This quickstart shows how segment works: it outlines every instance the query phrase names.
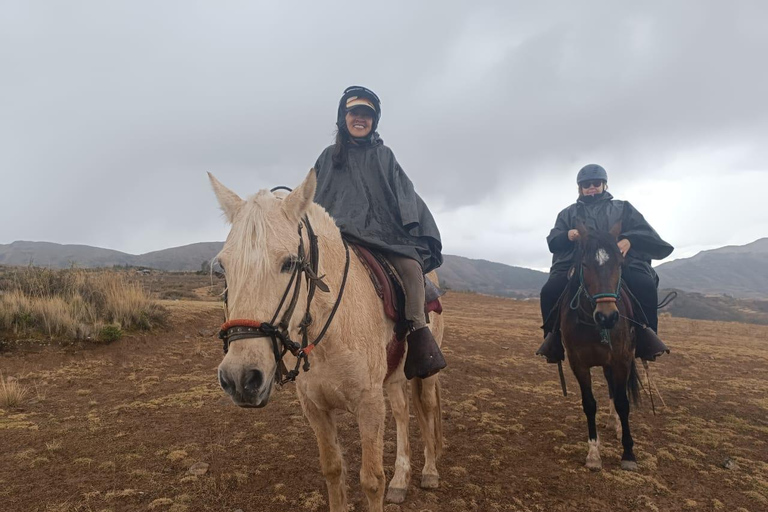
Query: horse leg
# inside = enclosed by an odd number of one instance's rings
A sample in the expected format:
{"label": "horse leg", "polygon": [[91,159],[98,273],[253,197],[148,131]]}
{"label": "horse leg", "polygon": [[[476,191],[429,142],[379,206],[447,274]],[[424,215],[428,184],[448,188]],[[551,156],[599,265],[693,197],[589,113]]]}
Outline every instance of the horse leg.
{"label": "horse leg", "polygon": [[407,380],[393,376],[385,384],[393,415],[395,419],[397,432],[397,454],[394,474],[389,484],[386,501],[393,503],[401,503],[405,500],[411,476],[411,469],[409,437],[409,406],[406,392]]}
{"label": "horse leg", "polygon": [[622,434],[621,438],[623,449],[621,468],[630,471],[637,471],[637,464],[635,456],[633,452],[633,440],[631,436],[629,424],[629,416],[630,406],[627,394],[627,383],[630,372],[629,368],[623,368],[619,371],[614,367],[614,400],[615,408],[620,420],[622,429]]}
{"label": "horse leg", "polygon": [[439,487],[439,475],[436,464],[441,454],[443,446],[442,412],[441,407],[439,374],[423,379],[416,378],[412,380],[412,393],[414,405],[424,444],[424,455],[425,459],[420,486],[423,488],[432,489]]}
{"label": "horse leg", "polygon": [[621,440],[622,433],[620,419],[614,405],[614,395],[612,371],[609,366],[604,367],[604,371],[609,393],[609,417],[607,421],[606,428],[613,428],[615,431],[617,440]]}
{"label": "horse leg", "polygon": [[316,436],[319,450],[321,470],[326,480],[329,500],[329,511],[334,512],[347,512],[346,481],[346,469],[337,436],[337,429],[335,419],[331,412],[318,409],[316,405],[309,400],[304,399],[299,393],[300,400],[305,416],[308,420]]}
{"label": "horse leg", "polygon": [[368,501],[368,511],[373,512],[382,512],[384,492],[386,483],[383,467],[383,438],[385,414],[385,406],[383,394],[380,389],[378,393],[373,392],[369,393],[360,401],[357,411],[357,418],[361,439],[362,453],[360,475],[361,485]]}
{"label": "horse leg", "polygon": [[578,363],[571,361],[571,366],[580,386],[582,397],[582,404],[584,412],[587,418],[588,430],[588,454],[586,460],[586,467],[591,470],[596,471],[602,469],[602,464],[599,452],[599,441],[597,436],[596,419],[597,404],[593,395],[591,384],[591,376],[589,367],[583,366],[578,366]]}

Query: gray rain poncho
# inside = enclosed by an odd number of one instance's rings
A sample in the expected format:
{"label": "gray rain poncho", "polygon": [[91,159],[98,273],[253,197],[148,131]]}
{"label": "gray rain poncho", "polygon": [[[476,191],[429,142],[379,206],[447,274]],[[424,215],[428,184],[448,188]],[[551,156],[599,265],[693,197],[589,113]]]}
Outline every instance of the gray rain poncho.
{"label": "gray rain poncho", "polygon": [[380,139],[374,138],[371,144],[357,146],[347,145],[347,163],[341,168],[334,168],[332,157],[334,145],[325,149],[315,164],[318,183],[314,201],[326,209],[333,218],[344,236],[354,242],[387,253],[393,253],[419,261],[425,274],[440,266],[443,260],[440,233],[431,213],[421,198],[415,191],[412,183],[398,163],[391,149],[384,145]]}
{"label": "gray rain poncho", "polygon": [[650,264],[652,259],[663,259],[670,255],[674,248],[662,239],[639,212],[627,201],[615,200],[610,193],[605,192],[594,197],[584,196],[580,197],[577,202],[567,207],[559,213],[554,227],[547,238],[548,246],[553,255],[551,273],[567,272],[576,256],[577,244],[568,240],[568,231],[577,227],[577,218],[583,220],[588,230],[596,230],[609,231],[617,222],[622,221],[622,228],[619,239],[628,239],[631,244],[627,257],[626,265],[646,272],[655,277],[655,273]]}

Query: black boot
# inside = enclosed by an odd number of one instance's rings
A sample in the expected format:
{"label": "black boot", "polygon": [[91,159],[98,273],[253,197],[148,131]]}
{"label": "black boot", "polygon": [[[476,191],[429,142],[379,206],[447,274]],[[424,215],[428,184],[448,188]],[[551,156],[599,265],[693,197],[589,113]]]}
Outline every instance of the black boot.
{"label": "black boot", "polygon": [[650,361],[654,361],[659,356],[670,351],[662,341],[650,327],[638,327],[635,329],[636,337],[636,346],[635,357]]}
{"label": "black boot", "polygon": [[565,355],[564,348],[561,341],[560,331],[556,330],[547,334],[543,343],[536,352],[536,355],[544,356],[548,363],[555,363],[565,360]]}
{"label": "black boot", "polygon": [[407,337],[408,349],[404,367],[405,375],[408,380],[412,379],[413,377],[426,378],[433,375],[447,366],[441,351],[428,327],[424,327],[411,332]]}

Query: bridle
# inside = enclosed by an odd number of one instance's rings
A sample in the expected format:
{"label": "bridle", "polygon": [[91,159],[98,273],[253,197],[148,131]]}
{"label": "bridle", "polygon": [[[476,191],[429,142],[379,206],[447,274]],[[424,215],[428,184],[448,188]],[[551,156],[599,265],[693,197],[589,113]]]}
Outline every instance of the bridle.
{"label": "bridle", "polygon": [[[619,264],[619,276],[615,292],[603,292],[592,295],[588,291],[584,281],[584,266],[583,259],[580,259],[579,266],[579,287],[570,302],[570,309],[576,311],[581,309],[581,296],[584,295],[589,301],[594,309],[598,303],[612,303],[617,304],[621,299],[622,277],[622,266]],[[579,317],[579,321],[598,327],[600,332],[601,342],[610,346],[611,345],[610,334],[609,330],[598,326],[594,320],[585,322]],[[619,315],[625,318],[625,316]]]}
{"label": "bridle", "polygon": [[619,265],[619,277],[617,287],[615,292],[609,292],[599,293],[591,295],[588,291],[584,282],[583,269],[583,261],[579,265],[579,287],[571,302],[571,309],[575,310],[579,307],[580,299],[582,294],[589,300],[592,305],[595,305],[599,303],[616,303],[621,300],[622,272],[622,267]]}
{"label": "bridle", "polygon": [[[350,264],[349,245],[343,239],[346,255],[344,272],[337,298],[323,328],[316,338],[310,344],[308,330],[313,321],[310,311],[310,306],[317,289],[328,294],[329,289],[323,280],[324,276],[318,276],[319,254],[317,238],[306,214],[298,225],[299,242],[297,254],[289,282],[271,320],[264,322],[247,319],[228,319],[220,328],[219,337],[223,342],[223,352],[227,353],[232,342],[252,338],[270,338],[276,363],[275,380],[282,385],[288,382],[293,382],[299,374],[300,364],[304,362],[302,369],[305,373],[310,370],[309,354],[323,339],[338,309],[344,292]],[[296,308],[302,286],[302,273],[306,278],[308,292],[306,310],[299,326],[301,337],[301,343],[292,340],[288,331],[288,326]],[[283,362],[283,358],[288,351],[297,358],[295,368],[289,371]],[[307,230],[309,245],[307,254],[302,233],[304,226]],[[290,301],[280,317],[280,313],[292,289]],[[273,191],[286,187],[276,187]],[[225,293],[225,307],[227,302]],[[275,323],[279,317],[279,323]]]}

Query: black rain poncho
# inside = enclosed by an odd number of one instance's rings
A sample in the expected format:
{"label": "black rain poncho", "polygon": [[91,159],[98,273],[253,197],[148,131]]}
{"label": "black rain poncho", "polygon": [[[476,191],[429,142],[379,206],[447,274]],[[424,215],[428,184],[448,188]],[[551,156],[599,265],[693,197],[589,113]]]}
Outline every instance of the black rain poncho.
{"label": "black rain poncho", "polygon": [[627,257],[626,265],[646,272],[655,278],[656,275],[651,266],[651,259],[663,259],[670,255],[674,248],[662,239],[639,212],[627,201],[615,200],[608,191],[593,197],[583,196],[559,213],[554,227],[547,238],[548,246],[553,255],[551,274],[567,271],[573,263],[576,255],[577,244],[568,240],[568,230],[576,229],[577,218],[584,220],[587,230],[597,230],[608,231],[619,221],[623,222],[619,239],[628,239],[631,244]]}
{"label": "black rain poncho", "polygon": [[443,260],[440,233],[431,213],[396,160],[393,152],[378,139],[374,138],[372,143],[360,146],[347,145],[347,163],[341,168],[335,168],[332,159],[334,145],[325,149],[315,164],[318,183],[314,201],[326,209],[333,218],[345,237],[357,243],[384,252],[393,253],[419,261],[425,274],[440,266]]}

